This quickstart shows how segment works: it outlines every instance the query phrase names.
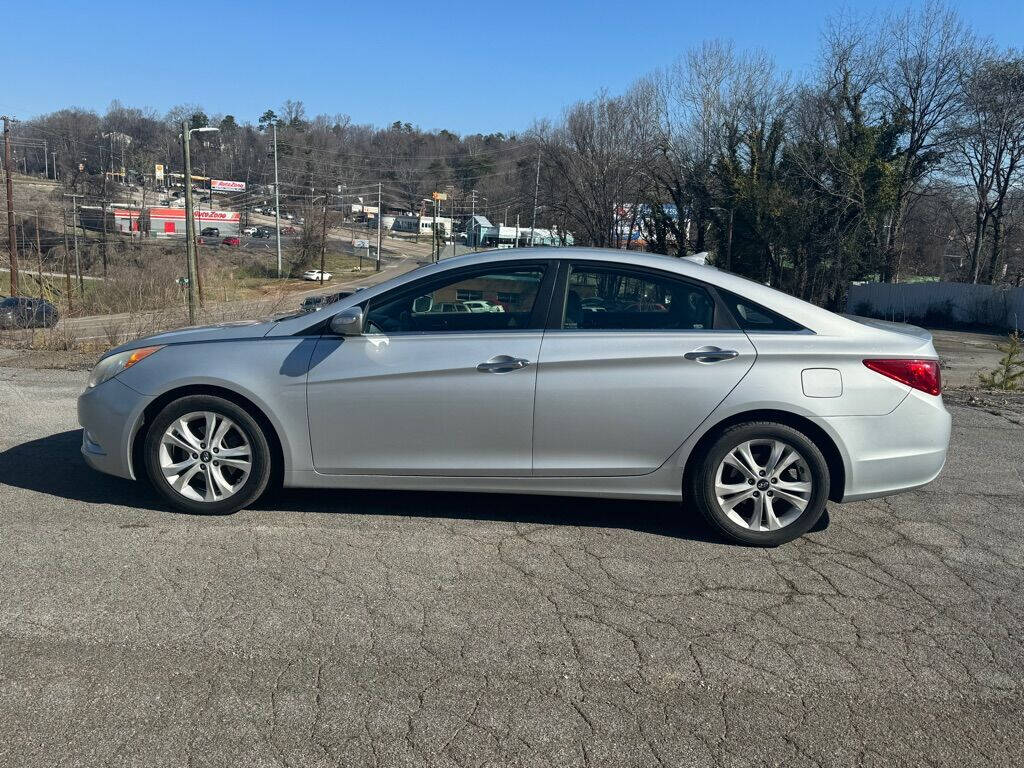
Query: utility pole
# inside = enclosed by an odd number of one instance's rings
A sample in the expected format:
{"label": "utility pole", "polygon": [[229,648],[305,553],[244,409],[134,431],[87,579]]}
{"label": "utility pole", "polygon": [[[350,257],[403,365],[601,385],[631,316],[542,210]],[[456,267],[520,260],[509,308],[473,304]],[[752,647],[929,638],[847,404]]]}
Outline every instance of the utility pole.
{"label": "utility pole", "polygon": [[321,234],[322,238],[321,244],[320,263],[320,283],[322,288],[324,281],[325,257],[327,238],[327,224],[328,210],[326,188],[325,189],[323,208],[322,230]]}
{"label": "utility pole", "polygon": [[55,151],[51,153],[53,160],[52,166],[53,170],[53,177],[56,182],[58,180],[57,165],[57,154],[59,154]]}
{"label": "utility pole", "polygon": [[182,121],[182,135],[185,183],[185,197],[186,207],[185,216],[187,267],[187,287],[189,322],[191,326],[196,324],[196,282],[194,254],[194,231],[193,206],[191,182],[190,141],[189,126],[187,121]]}
{"label": "utility pole", "polygon": [[10,126],[12,118],[4,114],[1,118],[4,124],[4,165],[6,177],[6,194],[8,229],[8,237],[10,268],[10,291],[12,296],[18,296],[18,258],[16,238],[16,227],[13,204],[13,188],[11,172],[11,161]]}
{"label": "utility pole", "polygon": [[101,248],[103,275],[104,279],[107,279],[108,256],[108,243],[107,245],[108,236],[106,210],[107,200],[101,201],[102,213],[102,235]]}
{"label": "utility pole", "polygon": [[530,238],[530,246],[533,247],[534,243],[534,234],[536,222],[539,182],[541,159],[541,152],[538,150],[535,184],[533,209]]}
{"label": "utility pole", "polygon": [[44,299],[43,273],[43,269],[39,228],[39,217],[37,212],[35,215],[35,234],[37,257],[39,284],[39,298]]}
{"label": "utility pole", "polygon": [[382,184],[379,180],[378,185],[378,189],[377,240],[377,245],[375,271],[379,272],[381,268],[381,251],[383,218],[382,199]]}
{"label": "utility pole", "polygon": [[69,314],[72,309],[72,294],[70,273],[69,266],[69,250],[67,226],[67,213],[66,200],[62,200],[62,224],[63,232],[64,254],[63,264],[65,275],[65,292],[67,297]]}
{"label": "utility pole", "polygon": [[76,274],[80,297],[84,297],[84,281],[82,276],[78,240],[77,198],[80,197],[76,194],[65,194],[63,198],[72,197],[72,225]]}
{"label": "utility pole", "polygon": [[475,214],[475,207],[477,192],[474,188],[471,194],[471,213],[470,226],[473,233],[473,247],[474,251],[478,250],[479,231],[476,227]]}
{"label": "utility pole", "polygon": [[277,261],[277,272],[279,280],[282,276],[282,254],[280,222],[279,184],[278,171],[277,124],[276,120],[272,123],[273,129],[274,172],[275,215],[276,233]]}
{"label": "utility pole", "polygon": [[44,139],[43,143],[44,153],[44,175],[46,179],[50,178],[48,160],[49,156],[47,140]]}
{"label": "utility pole", "polygon": [[437,229],[437,223],[439,202],[435,195],[434,203],[432,235],[432,254],[434,263],[439,261]]}

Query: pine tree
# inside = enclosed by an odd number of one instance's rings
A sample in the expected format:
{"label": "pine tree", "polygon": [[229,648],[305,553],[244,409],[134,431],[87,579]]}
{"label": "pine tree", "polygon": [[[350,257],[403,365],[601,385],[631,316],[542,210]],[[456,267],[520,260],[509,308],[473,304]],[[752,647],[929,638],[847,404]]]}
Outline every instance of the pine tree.
{"label": "pine tree", "polygon": [[1014,331],[1009,337],[1007,342],[996,347],[1003,355],[996,369],[980,373],[979,378],[983,387],[994,389],[1009,390],[1016,390],[1024,388],[1024,341],[1018,331]]}

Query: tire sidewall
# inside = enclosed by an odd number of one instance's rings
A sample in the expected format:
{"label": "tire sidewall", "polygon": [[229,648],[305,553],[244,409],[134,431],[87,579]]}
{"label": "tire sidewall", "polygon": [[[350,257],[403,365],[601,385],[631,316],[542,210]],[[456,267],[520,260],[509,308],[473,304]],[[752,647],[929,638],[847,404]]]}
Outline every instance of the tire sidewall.
{"label": "tire sidewall", "polygon": [[[696,477],[696,492],[702,513],[717,529],[729,538],[740,543],[762,546],[776,546],[796,539],[808,532],[819,520],[825,509],[829,494],[829,473],[826,460],[817,445],[802,432],[787,425],[769,422],[758,422],[737,425],[727,429],[712,443]],[[802,455],[812,476],[812,494],[805,510],[797,520],[776,531],[755,532],[735,524],[720,508],[715,491],[717,469],[726,455],[738,445],[749,440],[777,438],[789,444]]]}
{"label": "tire sidewall", "polygon": [[[144,463],[151,483],[156,491],[172,506],[181,511],[196,514],[229,514],[254,502],[266,489],[270,475],[270,448],[263,430],[256,420],[244,409],[229,400],[211,395],[191,395],[171,402],[161,410],[149,427],[144,444]],[[229,498],[213,502],[200,502],[185,498],[169,486],[162,473],[159,462],[159,444],[163,433],[174,420],[184,415],[196,411],[210,411],[229,418],[244,432],[252,448],[252,466],[249,476],[241,488]]]}

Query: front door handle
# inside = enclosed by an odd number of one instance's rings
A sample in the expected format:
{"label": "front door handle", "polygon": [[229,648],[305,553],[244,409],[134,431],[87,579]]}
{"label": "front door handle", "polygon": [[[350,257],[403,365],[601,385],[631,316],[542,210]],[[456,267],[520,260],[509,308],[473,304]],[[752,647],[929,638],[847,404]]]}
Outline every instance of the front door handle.
{"label": "front door handle", "polygon": [[738,357],[739,353],[734,350],[723,350],[714,346],[705,346],[684,354],[684,358],[688,360],[693,360],[702,363],[713,363]]}
{"label": "front door handle", "polygon": [[530,365],[531,361],[506,355],[497,355],[484,362],[478,364],[477,370],[481,372],[498,373],[505,373],[521,369]]}

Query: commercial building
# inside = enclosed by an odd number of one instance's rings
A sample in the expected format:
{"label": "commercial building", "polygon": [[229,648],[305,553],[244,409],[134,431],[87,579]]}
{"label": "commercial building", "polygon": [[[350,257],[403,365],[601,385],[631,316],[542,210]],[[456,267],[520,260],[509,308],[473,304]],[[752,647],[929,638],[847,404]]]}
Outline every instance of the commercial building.
{"label": "commercial building", "polygon": [[574,245],[574,239],[571,233],[561,231],[556,228],[534,228],[531,241],[531,227],[498,225],[492,224],[485,216],[477,215],[468,218],[466,226],[466,245],[485,248],[502,248],[544,246],[556,247]]}
{"label": "commercial building", "polygon": [[[142,213],[142,228],[152,237],[166,237],[185,236],[185,209],[161,207],[162,208],[150,208]],[[239,212],[220,210],[198,209],[193,212],[197,234],[205,227],[217,227],[221,236],[239,234],[241,216]]]}
{"label": "commercial building", "polygon": [[[417,234],[429,237],[433,227],[435,219],[432,215],[419,216],[415,215],[395,215],[390,230],[399,233]],[[453,222],[451,217],[438,216],[436,220],[439,229],[443,229],[447,236],[451,234]],[[385,225],[388,217],[384,217]]]}
{"label": "commercial building", "polygon": [[119,233],[124,234],[140,232],[143,209],[139,207],[122,204],[110,204],[105,207],[84,205],[78,206],[78,220],[83,229],[99,232],[104,231],[104,210],[106,221],[106,232],[111,233]]}
{"label": "commercial building", "polygon": [[113,231],[120,233],[127,233],[136,234],[141,232],[141,222],[143,214],[143,209],[138,207],[130,206],[118,206],[111,209],[113,220]]}

